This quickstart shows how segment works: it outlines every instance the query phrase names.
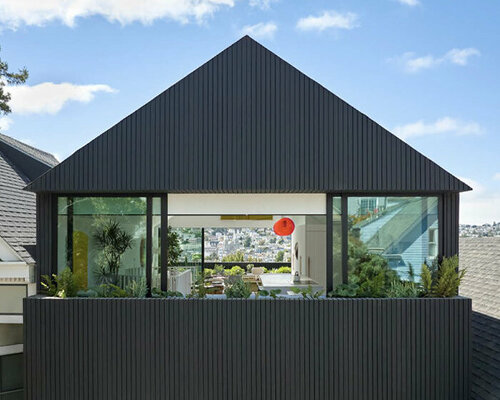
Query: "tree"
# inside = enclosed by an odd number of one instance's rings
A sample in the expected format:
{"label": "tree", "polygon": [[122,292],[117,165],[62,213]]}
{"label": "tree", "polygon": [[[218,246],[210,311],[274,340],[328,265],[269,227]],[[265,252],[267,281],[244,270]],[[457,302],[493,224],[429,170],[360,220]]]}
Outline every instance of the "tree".
{"label": "tree", "polygon": [[281,250],[277,252],[275,259],[276,262],[283,262],[284,258],[284,252],[285,251]]}
{"label": "tree", "polygon": [[26,82],[28,76],[28,72],[26,68],[20,69],[17,73],[9,71],[8,64],[0,58],[0,114],[6,115],[12,111],[8,103],[11,99],[11,95],[5,89],[6,85],[18,85]]}
{"label": "tree", "polygon": [[182,254],[182,250],[180,244],[180,237],[176,230],[169,227],[167,236],[168,246],[168,256],[167,260],[168,266],[178,266],[180,258]]}
{"label": "tree", "polygon": [[223,262],[243,262],[244,260],[244,254],[242,251],[238,250],[237,252],[224,256],[222,259]]}
{"label": "tree", "polygon": [[249,248],[251,245],[251,238],[247,236],[244,241],[244,246],[245,248]]}

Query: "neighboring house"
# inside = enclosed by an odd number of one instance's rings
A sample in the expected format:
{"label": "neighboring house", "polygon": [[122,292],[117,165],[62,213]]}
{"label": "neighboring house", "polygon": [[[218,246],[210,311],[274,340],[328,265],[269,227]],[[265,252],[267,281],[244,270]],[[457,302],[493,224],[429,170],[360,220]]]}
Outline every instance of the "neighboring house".
{"label": "neighboring house", "polygon": [[489,400],[500,399],[500,237],[490,237],[468,238],[460,238],[460,267],[467,270],[459,294],[472,298],[472,330],[473,336],[472,359],[472,400]]}
{"label": "neighboring house", "polygon": [[[188,291],[195,274],[188,266],[169,261],[170,229],[237,228],[274,228],[276,233],[291,236],[291,274],[262,274],[254,285],[264,289],[278,288],[287,295],[297,288],[329,291],[348,280],[350,258],[368,251],[377,252],[401,273],[407,273],[409,263],[458,254],[459,194],[471,188],[316,82],[250,38],[244,37],[26,186],[37,195],[37,274],[61,273],[69,268],[88,288],[110,281],[122,286],[144,282],[149,290]],[[37,297],[25,299],[27,399],[143,398],[148,399],[301,399],[344,398],[367,399],[468,399],[469,389],[469,299],[349,299],[300,301],[290,297],[279,301],[120,299],[49,299]],[[109,233],[122,244],[108,246]],[[110,251],[117,253],[119,247],[125,250],[109,262]],[[210,280],[210,289],[216,288],[218,281]]]}
{"label": "neighboring house", "polygon": [[35,264],[36,229],[36,197],[31,193],[23,190],[27,183],[57,164],[57,160],[51,155],[0,133],[0,399],[6,398],[13,399],[22,398],[23,375],[22,362],[23,340],[23,298],[36,293],[36,288],[34,268]]}

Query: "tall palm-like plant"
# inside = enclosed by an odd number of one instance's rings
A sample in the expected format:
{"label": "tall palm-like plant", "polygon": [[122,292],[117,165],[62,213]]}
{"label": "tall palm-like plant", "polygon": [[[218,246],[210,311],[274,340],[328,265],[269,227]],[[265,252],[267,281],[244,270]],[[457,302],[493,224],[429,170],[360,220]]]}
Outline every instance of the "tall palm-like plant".
{"label": "tall palm-like plant", "polygon": [[120,266],[121,258],[127,249],[131,248],[133,237],[120,227],[119,223],[112,219],[108,219],[101,222],[93,236],[96,246],[100,251],[98,257],[97,264],[98,266],[97,271],[98,279],[104,282],[110,282],[114,281],[119,270]]}

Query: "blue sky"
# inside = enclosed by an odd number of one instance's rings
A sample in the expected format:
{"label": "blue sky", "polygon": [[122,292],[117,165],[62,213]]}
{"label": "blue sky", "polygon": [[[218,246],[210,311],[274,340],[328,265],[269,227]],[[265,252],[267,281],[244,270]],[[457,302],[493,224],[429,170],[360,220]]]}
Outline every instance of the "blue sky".
{"label": "blue sky", "polygon": [[0,129],[5,133],[48,151],[63,159],[242,36],[247,33],[308,75],[399,136],[452,173],[466,180],[475,190],[462,196],[461,223],[478,223],[500,221],[500,138],[497,128],[500,124],[500,50],[498,43],[500,36],[500,2],[417,0],[342,1],[230,0],[131,0],[125,3],[119,0],[24,0],[0,0],[0,57],[8,61],[12,69],[25,66],[31,71],[27,86],[12,89],[12,114],[0,120]]}

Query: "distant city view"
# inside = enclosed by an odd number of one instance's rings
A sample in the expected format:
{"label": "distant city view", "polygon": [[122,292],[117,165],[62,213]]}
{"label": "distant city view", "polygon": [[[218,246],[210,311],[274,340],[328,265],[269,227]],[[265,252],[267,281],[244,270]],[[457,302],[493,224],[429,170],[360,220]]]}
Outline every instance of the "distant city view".
{"label": "distant city view", "polygon": [[474,225],[469,225],[461,224],[459,228],[460,237],[500,237],[500,222],[493,222],[492,224]]}
{"label": "distant city view", "polygon": [[[271,228],[205,228],[204,232],[205,246],[205,261],[220,262],[228,261],[259,262],[290,262],[291,256],[291,236],[277,236]],[[177,228],[176,231],[180,238],[180,243],[182,251],[181,259],[191,262],[201,261],[201,244],[202,236],[201,229],[187,228]]]}

